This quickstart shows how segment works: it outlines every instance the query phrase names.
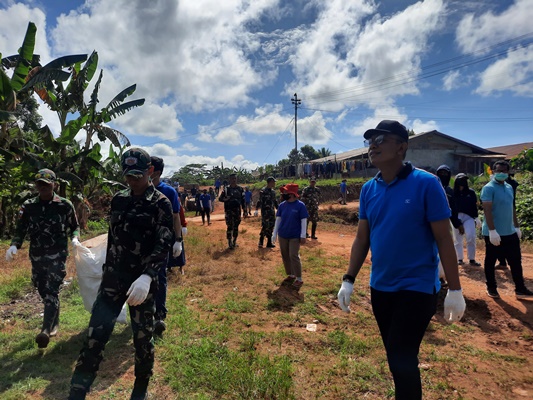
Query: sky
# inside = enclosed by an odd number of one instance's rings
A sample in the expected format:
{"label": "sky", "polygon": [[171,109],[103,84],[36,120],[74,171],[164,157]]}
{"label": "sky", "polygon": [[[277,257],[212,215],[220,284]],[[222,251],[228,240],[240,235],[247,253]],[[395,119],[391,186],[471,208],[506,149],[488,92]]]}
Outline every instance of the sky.
{"label": "sky", "polygon": [[[193,163],[252,169],[268,164],[275,164],[297,146],[312,145],[315,149],[326,148],[333,154],[363,147],[363,132],[385,119],[396,119],[416,133],[435,130],[484,148],[533,141],[533,0],[427,0],[423,1],[393,0],[163,0],[32,0],[22,1],[0,0],[0,52],[5,56],[17,53],[30,20],[38,26],[35,54],[40,54],[42,64],[65,55],[98,52],[103,76],[99,101],[103,107],[121,90],[135,83],[138,89],[129,99],[146,98],[145,105],[115,119],[109,125],[125,134],[133,144],[165,159],[165,175]],[[43,104],[40,108],[45,123],[59,136],[57,116]],[[295,111],[292,99],[302,100]],[[86,93],[90,96],[96,75]],[[84,140],[82,131],[76,139]]]}

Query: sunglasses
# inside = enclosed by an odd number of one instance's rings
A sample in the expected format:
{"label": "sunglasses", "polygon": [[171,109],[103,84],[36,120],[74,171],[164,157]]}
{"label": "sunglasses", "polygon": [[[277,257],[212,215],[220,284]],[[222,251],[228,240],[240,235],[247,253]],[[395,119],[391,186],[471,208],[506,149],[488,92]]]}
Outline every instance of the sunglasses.
{"label": "sunglasses", "polygon": [[380,146],[386,139],[385,135],[383,134],[380,135],[378,135],[365,140],[364,141],[364,145],[365,147],[369,147],[372,145]]}
{"label": "sunglasses", "polygon": [[35,176],[35,180],[42,179],[51,180],[55,180],[55,176],[54,178],[50,173],[37,173]]}

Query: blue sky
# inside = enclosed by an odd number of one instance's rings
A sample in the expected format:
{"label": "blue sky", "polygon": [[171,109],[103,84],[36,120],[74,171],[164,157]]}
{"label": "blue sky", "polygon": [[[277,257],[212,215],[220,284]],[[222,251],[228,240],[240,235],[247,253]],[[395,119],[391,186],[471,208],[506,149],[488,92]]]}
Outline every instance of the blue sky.
{"label": "blue sky", "polygon": [[[105,71],[100,96],[103,105],[124,88],[136,82],[138,91],[131,98],[146,98],[145,105],[115,120],[112,126],[126,134],[134,144],[164,158],[169,172],[191,163],[232,166],[250,169],[285,158],[295,144],[292,98],[295,92],[301,100],[298,116],[298,147],[309,144],[316,148],[326,147],[334,153],[362,147],[362,134],[383,119],[396,119],[417,133],[434,129],[482,147],[500,146],[533,140],[533,32],[529,22],[533,17],[533,0],[428,0],[424,1],[386,0],[380,2],[365,0],[196,0],[192,1],[144,0],[36,0],[20,1],[0,0],[0,51],[3,55],[14,54],[21,43],[28,21],[34,21],[38,28],[36,51],[44,64],[59,56],[99,51],[99,67]],[[45,122],[57,133],[57,117],[42,105]]]}

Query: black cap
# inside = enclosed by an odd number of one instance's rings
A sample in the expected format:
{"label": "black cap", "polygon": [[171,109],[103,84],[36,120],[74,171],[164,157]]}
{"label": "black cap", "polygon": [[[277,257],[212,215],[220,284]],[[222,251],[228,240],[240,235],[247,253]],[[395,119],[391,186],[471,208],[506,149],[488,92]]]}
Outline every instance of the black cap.
{"label": "black cap", "polygon": [[455,178],[455,180],[465,179],[469,179],[467,175],[463,173],[458,173]]}
{"label": "black cap", "polygon": [[276,179],[273,177],[271,176],[267,178],[266,181],[266,182],[270,182],[272,181],[276,182]]}
{"label": "black cap", "polygon": [[398,136],[405,141],[408,141],[409,135],[407,130],[405,126],[401,124],[397,121],[391,120],[383,120],[377,125],[375,129],[371,129],[367,130],[364,134],[364,138],[368,139],[374,135],[379,134],[393,134]]}

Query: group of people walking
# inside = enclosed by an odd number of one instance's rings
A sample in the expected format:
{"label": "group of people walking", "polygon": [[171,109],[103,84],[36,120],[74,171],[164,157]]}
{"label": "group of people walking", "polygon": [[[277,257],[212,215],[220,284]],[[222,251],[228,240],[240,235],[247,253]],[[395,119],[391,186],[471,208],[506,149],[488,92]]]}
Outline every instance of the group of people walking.
{"label": "group of people walking", "polygon": [[[356,279],[369,251],[372,251],[371,305],[383,342],[395,386],[396,399],[422,399],[422,388],[418,364],[419,347],[429,322],[436,311],[438,293],[441,288],[437,266],[440,257],[448,286],[443,313],[448,322],[458,322],[466,310],[458,269],[464,262],[462,241],[466,238],[468,265],[479,266],[475,256],[475,231],[479,224],[477,195],[468,185],[468,176],[457,173],[453,189],[449,187],[451,172],[445,165],[438,169],[437,176],[416,168],[404,161],[409,137],[407,129],[397,121],[384,120],[364,134],[372,164],[379,169],[379,173],[363,185],[360,196],[359,222],[351,250],[348,266],[338,293],[338,302],[343,311],[350,312],[350,301]],[[69,400],[84,399],[94,380],[115,323],[124,303],[128,302],[135,349],[135,380],[131,399],[145,399],[154,364],[154,333],[161,335],[165,328],[166,271],[174,259],[184,256],[183,237],[187,229],[178,195],[175,189],[160,180],[164,165],[162,158],[151,157],[143,149],[131,148],[122,155],[121,166],[129,188],[116,194],[111,202],[107,250],[101,285],[93,308],[88,331],[71,380]],[[40,170],[34,178],[38,196],[24,203],[20,212],[16,233],[5,256],[11,261],[21,246],[26,233],[30,233],[30,258],[32,262],[32,279],[45,303],[42,329],[35,339],[39,347],[45,348],[59,327],[59,288],[65,275],[65,263],[70,238],[75,249],[81,249],[78,223],[71,203],[55,194],[56,176],[52,170]],[[309,238],[316,240],[320,191],[313,177],[301,193],[297,184],[291,183],[280,187],[281,202],[277,201],[274,177],[269,177],[260,192],[255,212],[262,211],[258,247],[275,248],[278,242],[286,276],[282,283],[298,290],[303,286],[300,246]],[[494,270],[496,259],[504,256],[509,264],[519,300],[533,296],[524,283],[520,251],[520,230],[514,205],[514,190],[508,183],[509,164],[503,161],[494,163],[492,179],[480,192],[485,217],[481,226],[486,248],[484,267],[488,296],[499,298]],[[214,187],[219,200],[224,206],[228,250],[236,249],[241,217],[251,216],[251,192],[237,184],[237,175],[231,174],[226,185]],[[209,226],[212,197],[205,189],[200,196],[203,225],[205,215]],[[454,226],[453,237],[449,224]]]}

